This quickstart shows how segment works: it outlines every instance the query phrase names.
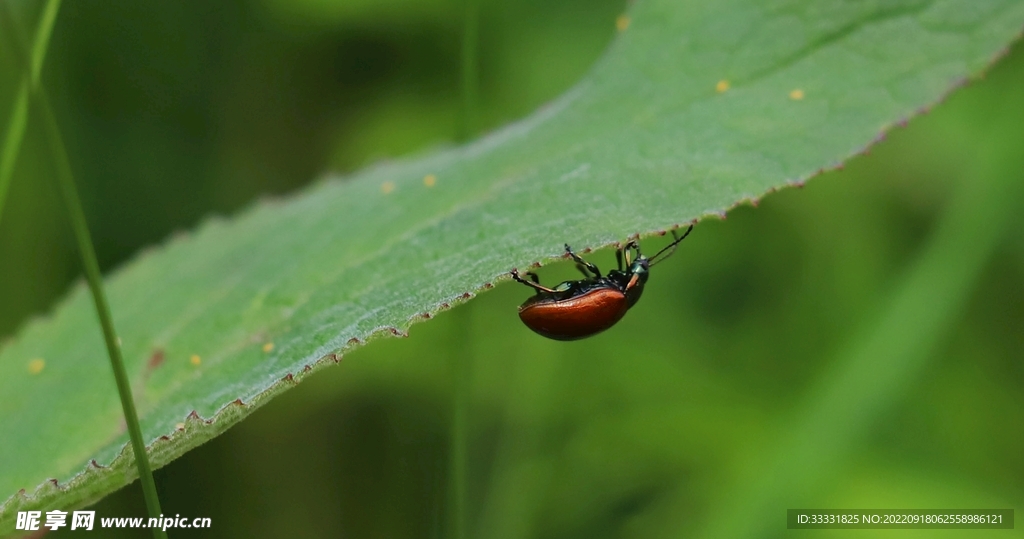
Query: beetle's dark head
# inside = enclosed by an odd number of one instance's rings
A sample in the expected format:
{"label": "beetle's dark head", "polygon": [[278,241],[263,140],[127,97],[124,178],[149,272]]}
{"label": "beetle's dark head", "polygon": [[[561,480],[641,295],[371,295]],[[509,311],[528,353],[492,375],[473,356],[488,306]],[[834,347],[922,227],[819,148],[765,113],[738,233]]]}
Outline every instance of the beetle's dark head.
{"label": "beetle's dark head", "polygon": [[[631,307],[638,301],[642,294],[644,286],[648,280],[650,268],[673,254],[678,245],[694,229],[692,224],[680,238],[674,229],[672,233],[674,241],[649,258],[640,253],[638,244],[635,239],[629,243],[619,253],[626,252],[626,260],[629,266],[623,271],[615,270],[609,273],[608,277],[616,283],[623,292],[627,300],[627,308]],[[636,254],[636,258],[630,262],[628,252],[631,248]]]}
{"label": "beetle's dark head", "polygon": [[649,275],[649,271],[651,264],[650,260],[645,256],[641,255],[631,263],[627,273],[630,275],[637,275],[639,278],[639,284],[645,283]]}

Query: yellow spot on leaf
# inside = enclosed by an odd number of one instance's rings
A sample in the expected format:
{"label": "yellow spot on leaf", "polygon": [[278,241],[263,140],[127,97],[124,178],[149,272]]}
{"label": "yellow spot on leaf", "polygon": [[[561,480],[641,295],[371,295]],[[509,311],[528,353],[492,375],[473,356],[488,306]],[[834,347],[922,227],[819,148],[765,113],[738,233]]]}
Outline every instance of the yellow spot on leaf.
{"label": "yellow spot on leaf", "polygon": [[271,352],[274,348],[274,343],[272,342],[266,342],[262,347],[263,352],[267,353]]}
{"label": "yellow spot on leaf", "polygon": [[803,89],[793,89],[789,94],[790,99],[795,100],[802,100],[805,96]]}
{"label": "yellow spot on leaf", "polygon": [[428,187],[433,187],[436,183],[436,179],[437,181],[436,175],[432,174],[429,174],[424,177],[423,181],[424,185]]}
{"label": "yellow spot on leaf", "polygon": [[617,17],[616,22],[616,27],[619,32],[625,31],[629,27],[631,20],[629,16],[622,14]]}
{"label": "yellow spot on leaf", "polygon": [[390,181],[385,181],[381,186],[381,190],[383,194],[389,194],[394,191],[395,187],[394,182]]}
{"label": "yellow spot on leaf", "polygon": [[715,88],[718,93],[723,93],[730,89],[730,85],[729,81],[723,79],[717,83]]}
{"label": "yellow spot on leaf", "polygon": [[185,429],[185,424],[181,422],[178,423],[176,423],[175,428],[175,429],[180,431]]}
{"label": "yellow spot on leaf", "polygon": [[28,370],[30,374],[38,374],[44,369],[45,365],[45,360],[38,358],[29,361],[28,366]]}
{"label": "yellow spot on leaf", "polygon": [[201,357],[198,355],[194,354],[190,356],[190,362],[192,365],[199,366],[201,363]]}

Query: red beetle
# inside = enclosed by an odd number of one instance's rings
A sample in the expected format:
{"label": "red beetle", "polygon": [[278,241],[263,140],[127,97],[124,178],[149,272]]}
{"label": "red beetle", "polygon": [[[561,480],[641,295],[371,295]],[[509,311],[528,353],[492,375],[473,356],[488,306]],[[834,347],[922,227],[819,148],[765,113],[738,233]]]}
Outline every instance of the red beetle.
{"label": "red beetle", "polygon": [[[538,334],[556,340],[567,341],[581,339],[608,329],[621,319],[625,314],[639,299],[649,275],[649,268],[674,253],[677,246],[693,230],[691,225],[681,238],[672,230],[674,241],[649,259],[641,254],[638,241],[632,240],[615,252],[619,267],[603,277],[597,267],[581,258],[565,245],[566,253],[577,263],[577,267],[587,278],[580,280],[563,282],[554,288],[542,286],[537,275],[532,272],[525,272],[531,280],[522,279],[517,269],[510,271],[514,280],[535,289],[537,293],[519,306],[519,315],[524,324]],[[631,251],[636,256],[631,258]]]}

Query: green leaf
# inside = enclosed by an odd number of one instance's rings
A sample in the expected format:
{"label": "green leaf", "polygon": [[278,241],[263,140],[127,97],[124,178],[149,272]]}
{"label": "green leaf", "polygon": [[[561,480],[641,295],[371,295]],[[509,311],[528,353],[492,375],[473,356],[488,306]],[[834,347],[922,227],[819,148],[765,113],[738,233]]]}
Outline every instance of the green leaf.
{"label": "green leaf", "polygon": [[[823,2],[764,5],[754,1],[689,4],[665,0],[640,2],[629,12],[629,24],[591,73],[571,91],[527,119],[466,146],[442,150],[416,159],[380,165],[347,180],[327,179],[291,200],[263,202],[229,221],[211,220],[190,235],[142,256],[107,279],[109,296],[154,466],[160,466],[218,434],[309,373],[335,362],[342,352],[377,336],[403,333],[409,325],[472,296],[506,275],[509,268],[560,257],[564,241],[579,249],[604,247],[637,233],[645,235],[711,215],[832,168],[984,68],[1017,35],[1024,22],[1024,4],[1011,1],[980,3],[965,0],[868,3]],[[134,470],[114,386],[103,357],[103,346],[85,289],[79,286],[49,319],[31,322],[0,353],[0,439],[18,442],[0,444],[0,533],[10,529],[19,508],[78,507],[132,481]]]}

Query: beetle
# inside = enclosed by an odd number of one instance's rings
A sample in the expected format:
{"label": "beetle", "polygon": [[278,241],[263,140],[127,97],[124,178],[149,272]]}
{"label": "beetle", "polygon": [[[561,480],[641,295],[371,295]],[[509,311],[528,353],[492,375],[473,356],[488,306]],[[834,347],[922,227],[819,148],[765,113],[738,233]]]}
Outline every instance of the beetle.
{"label": "beetle", "polygon": [[584,279],[564,282],[551,289],[542,285],[534,272],[525,272],[530,280],[523,279],[514,267],[510,273],[514,280],[535,289],[536,293],[519,307],[519,317],[528,328],[542,336],[561,341],[577,340],[597,334],[611,327],[621,319],[629,309],[635,305],[642,295],[651,267],[672,255],[680,242],[686,238],[693,229],[692,223],[681,238],[672,230],[674,241],[649,258],[641,253],[638,241],[632,239],[616,251],[618,268],[603,276],[597,266],[582,259],[566,243],[564,252],[575,261]]}

